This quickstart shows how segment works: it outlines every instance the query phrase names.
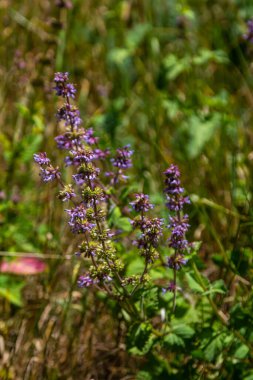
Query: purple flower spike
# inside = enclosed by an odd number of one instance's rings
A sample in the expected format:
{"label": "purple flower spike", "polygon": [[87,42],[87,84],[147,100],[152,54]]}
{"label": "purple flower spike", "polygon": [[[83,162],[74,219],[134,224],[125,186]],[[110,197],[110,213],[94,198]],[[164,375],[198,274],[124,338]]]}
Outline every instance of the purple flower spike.
{"label": "purple flower spike", "polygon": [[[174,254],[168,258],[168,267],[172,268],[175,271],[179,270],[188,262],[184,255],[185,253],[189,253],[191,249],[191,245],[186,238],[185,235],[187,233],[189,226],[188,219],[188,215],[182,213],[183,208],[186,203],[190,203],[189,198],[183,196],[184,189],[181,187],[180,178],[180,173],[178,167],[174,165],[172,165],[164,172],[165,176],[165,192],[167,200],[166,205],[169,210],[172,214],[169,218],[169,223],[168,228],[172,231],[168,240],[168,246],[174,250]],[[176,287],[172,291],[176,292]]]}

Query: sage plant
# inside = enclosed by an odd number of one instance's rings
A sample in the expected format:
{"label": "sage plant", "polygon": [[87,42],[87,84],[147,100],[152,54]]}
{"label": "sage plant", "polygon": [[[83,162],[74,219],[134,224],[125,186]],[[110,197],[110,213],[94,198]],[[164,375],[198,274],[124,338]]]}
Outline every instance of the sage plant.
{"label": "sage plant", "polygon": [[[82,126],[82,122],[79,111],[74,102],[76,94],[76,88],[69,80],[69,73],[56,73],[54,79],[56,95],[61,98],[63,102],[57,112],[57,120],[62,131],[55,139],[58,148],[66,152],[64,160],[65,167],[72,167],[72,183],[64,183],[61,170],[53,165],[45,152],[34,154],[34,161],[39,165],[41,178],[44,182],[57,181],[61,188],[58,194],[58,199],[69,204],[65,209],[68,219],[68,224],[73,235],[82,235],[82,242],[77,246],[76,256],[89,262],[88,267],[78,279],[77,286],[87,288],[93,286],[108,293],[113,298],[117,299],[129,314],[136,313],[135,303],[129,301],[140,287],[145,288],[149,281],[148,272],[153,263],[159,259],[159,245],[162,238],[164,221],[160,218],[152,216],[154,205],[150,203],[149,196],[142,193],[134,194],[130,205],[134,214],[131,221],[132,229],[129,236],[134,246],[136,246],[140,255],[144,260],[144,270],[138,275],[126,276],[124,264],[117,250],[117,242],[120,238],[124,244],[126,238],[109,228],[108,217],[111,207],[118,199],[112,199],[112,189],[125,183],[128,179],[127,171],[132,165],[131,157],[133,153],[129,145],[118,148],[112,157],[109,149],[102,150],[99,146],[99,139],[95,136],[92,128],[86,129]],[[167,266],[173,269],[174,279],[165,289],[174,292],[174,306],[176,291],[176,272],[187,262],[183,254],[191,248],[185,237],[188,227],[188,216],[182,212],[184,204],[189,202],[188,198],[182,196],[183,190],[179,181],[180,174],[178,168],[172,164],[165,172],[165,192],[167,199],[167,206],[171,214],[168,228],[172,231],[168,241],[169,250],[173,249],[174,253],[168,258]],[[109,166],[109,170],[104,170],[105,164]],[[133,241],[132,234],[137,234]],[[118,195],[114,192],[114,198]]]}

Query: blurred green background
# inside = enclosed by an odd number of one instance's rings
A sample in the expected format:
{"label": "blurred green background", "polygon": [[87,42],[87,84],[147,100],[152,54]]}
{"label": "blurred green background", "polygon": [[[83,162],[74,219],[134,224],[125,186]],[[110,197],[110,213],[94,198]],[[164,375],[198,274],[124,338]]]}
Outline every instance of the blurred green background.
{"label": "blurred green background", "polygon": [[[227,284],[233,277],[231,266],[239,277],[252,278],[252,190],[253,142],[252,118],[253,96],[252,62],[253,46],[241,37],[247,31],[246,21],[253,16],[253,3],[249,0],[131,0],[127,1],[115,0],[32,1],[2,0],[0,4],[1,33],[0,58],[0,168],[0,248],[3,259],[11,253],[42,253],[46,259],[47,271],[37,276],[0,275],[0,349],[2,356],[2,377],[8,379],[75,379],[80,374],[89,380],[99,359],[98,378],[123,379],[130,367],[134,370],[136,364],[133,359],[126,360],[123,354],[103,351],[103,345],[108,348],[115,333],[113,322],[104,313],[104,305],[92,295],[83,294],[74,286],[80,263],[72,256],[75,246],[66,226],[62,204],[55,200],[56,190],[53,185],[42,185],[32,158],[36,151],[47,151],[55,162],[60,160],[53,138],[58,133],[55,118],[57,100],[52,93],[52,80],[55,71],[68,71],[77,87],[80,111],[86,126],[92,126],[100,137],[102,146],[116,148],[130,142],[134,150],[134,166],[130,173],[134,186],[151,195],[152,200],[163,210],[162,173],[171,162],[176,163],[181,170],[183,184],[192,200],[190,215],[192,240],[202,240],[200,254],[202,268],[211,280],[222,277]],[[84,347],[86,361],[84,366],[82,355],[75,347]],[[118,368],[118,375],[113,374],[113,368]]]}

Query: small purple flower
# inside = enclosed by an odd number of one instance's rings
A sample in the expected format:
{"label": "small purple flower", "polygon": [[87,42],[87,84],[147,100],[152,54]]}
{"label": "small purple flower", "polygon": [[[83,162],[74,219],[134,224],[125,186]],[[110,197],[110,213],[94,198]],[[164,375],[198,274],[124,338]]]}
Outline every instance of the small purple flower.
{"label": "small purple flower", "polygon": [[98,137],[95,137],[94,134],[94,130],[91,128],[89,128],[86,132],[84,138],[85,142],[89,145],[92,145],[97,144],[98,140]]}
{"label": "small purple flower", "polygon": [[84,173],[79,173],[81,174],[76,174],[72,176],[78,186],[82,186],[85,182],[86,184],[87,178],[82,174]]}
{"label": "small purple flower", "polygon": [[105,159],[110,155],[110,150],[108,149],[103,150],[96,148],[98,149],[94,149],[94,152],[96,159],[104,160]]}
{"label": "small purple flower", "polygon": [[82,204],[80,204],[70,209],[66,209],[65,211],[67,212],[70,217],[70,222],[72,223],[77,219],[82,219],[86,217],[86,209],[84,205]]}
{"label": "small purple flower", "polygon": [[116,155],[115,158],[112,158],[111,161],[113,165],[114,166],[123,169],[127,169],[131,167],[132,165],[131,157],[133,153],[133,151],[129,149],[130,147],[128,144],[127,146],[117,149]]}
{"label": "small purple flower", "polygon": [[59,135],[55,137],[55,140],[59,149],[64,149],[69,150],[73,148],[75,143],[75,141],[71,139],[70,135],[67,133],[63,134],[65,135]]}
{"label": "small purple flower", "polygon": [[58,198],[62,200],[64,202],[69,200],[73,198],[74,197],[76,197],[76,195],[72,187],[72,185],[69,185],[65,186],[63,190],[59,192]]}
{"label": "small purple flower", "polygon": [[93,279],[88,275],[85,276],[83,275],[81,276],[80,276],[77,282],[78,286],[81,287],[88,287],[93,285],[97,283],[97,281]]}
{"label": "small purple flower", "polygon": [[169,257],[168,258],[168,267],[172,268],[173,269],[177,270],[181,269],[182,266],[186,265],[186,264],[188,260],[186,259],[185,259],[184,255],[180,254],[175,254],[177,255],[173,255]]}
{"label": "small purple flower", "polygon": [[136,212],[146,212],[154,207],[153,203],[152,205],[151,203],[150,205],[149,196],[141,193],[139,194],[135,194],[135,198],[137,198],[132,202],[130,202],[130,204]]}
{"label": "small purple flower", "polygon": [[109,178],[110,178],[110,184],[113,185],[114,185],[120,182],[121,181],[125,182],[129,177],[124,174],[122,169],[119,169],[117,173],[111,172],[105,172],[105,176]]}
{"label": "small purple flower", "polygon": [[37,154],[32,155],[34,156],[34,160],[37,164],[42,165],[48,165],[50,164],[50,160],[47,156],[46,152],[41,152]]}
{"label": "small purple flower", "polygon": [[52,181],[56,179],[60,179],[61,174],[60,173],[58,168],[55,168],[51,166],[50,166],[46,168],[41,168],[41,174],[40,172],[41,177],[44,182],[48,182]]}
{"label": "small purple flower", "polygon": [[94,181],[97,177],[98,176],[100,171],[99,168],[97,168],[93,167],[93,169],[89,168],[82,168],[82,171],[79,173],[72,176],[78,186],[81,186],[88,181]]}
{"label": "small purple flower", "polygon": [[174,293],[176,290],[176,285],[174,281],[170,281],[170,282],[167,287],[162,289],[162,293],[165,294],[166,292],[170,292]]}

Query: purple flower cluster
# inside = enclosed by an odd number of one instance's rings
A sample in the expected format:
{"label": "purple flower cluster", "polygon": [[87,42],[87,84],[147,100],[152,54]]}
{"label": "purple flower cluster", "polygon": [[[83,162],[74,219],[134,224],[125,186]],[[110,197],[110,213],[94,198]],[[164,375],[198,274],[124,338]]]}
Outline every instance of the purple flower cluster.
{"label": "purple flower cluster", "polygon": [[111,158],[111,162],[113,166],[117,168],[116,174],[114,171],[106,172],[105,175],[106,177],[110,178],[110,182],[113,186],[120,182],[120,181],[124,181],[128,179],[128,175],[127,177],[124,173],[124,171],[132,166],[132,162],[131,157],[133,153],[132,149],[131,151],[129,145],[127,145],[122,148],[117,149],[115,157]]}
{"label": "purple flower cluster", "polygon": [[95,223],[93,223],[88,220],[87,219],[87,215],[85,206],[82,204],[79,205],[71,209],[66,209],[65,211],[69,214],[70,218],[69,222],[68,223],[70,226],[73,233],[77,233],[78,234],[82,233],[89,232],[95,227]]}
{"label": "purple flower cluster", "polygon": [[57,96],[61,96],[65,98],[73,98],[74,100],[75,96],[76,90],[73,84],[69,83],[68,84],[69,79],[69,75],[67,72],[63,73],[60,72],[56,73],[54,78],[55,86],[54,88],[56,92]]}
{"label": "purple flower cluster", "polygon": [[40,152],[42,153],[34,154],[34,161],[40,165],[40,166],[44,165],[48,165],[50,164],[50,160],[47,156],[46,152]]}
{"label": "purple flower cluster", "polygon": [[181,186],[180,177],[180,173],[178,167],[174,165],[172,165],[164,172],[165,176],[165,192],[167,200],[166,206],[172,214],[169,218],[169,223],[168,228],[171,230],[171,234],[168,240],[168,246],[174,250],[174,254],[168,258],[168,266],[174,270],[178,270],[188,262],[184,255],[186,253],[190,251],[191,245],[185,237],[185,235],[188,230],[189,226],[188,219],[188,215],[183,213],[183,209],[184,205],[190,202],[188,197],[183,197],[184,190]]}
{"label": "purple flower cluster", "polygon": [[162,233],[162,229],[163,223],[162,219],[156,218],[146,218],[146,217],[138,223],[142,232],[142,233],[139,237],[134,243],[137,247],[143,251],[142,254],[148,257],[152,248],[156,248],[158,246],[159,238],[161,237]]}
{"label": "purple flower cluster", "polygon": [[61,120],[65,121],[65,126],[72,125],[76,128],[82,123],[82,121],[80,117],[80,113],[78,109],[74,106],[68,103],[67,103],[59,109],[57,113],[57,118],[59,121]]}
{"label": "purple flower cluster", "polygon": [[40,167],[40,171],[41,169],[40,175],[43,181],[46,182],[50,182],[56,179],[60,180],[61,175],[59,171],[58,167],[53,167],[50,160],[45,152],[41,152],[37,154],[34,154],[34,160]]}

